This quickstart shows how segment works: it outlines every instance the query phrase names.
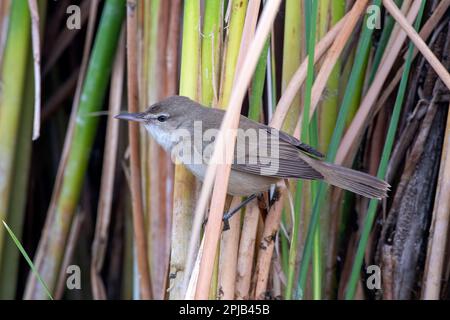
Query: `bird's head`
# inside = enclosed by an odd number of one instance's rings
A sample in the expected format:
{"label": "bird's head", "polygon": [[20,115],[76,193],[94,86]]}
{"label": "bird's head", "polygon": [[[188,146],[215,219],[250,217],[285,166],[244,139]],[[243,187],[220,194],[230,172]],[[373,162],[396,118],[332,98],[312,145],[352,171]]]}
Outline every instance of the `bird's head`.
{"label": "bird's head", "polygon": [[188,105],[194,102],[190,99],[183,96],[171,96],[152,105],[144,112],[131,113],[125,112],[119,114],[114,117],[117,119],[138,122],[143,124],[147,129],[156,128],[169,131],[178,129],[189,117],[189,110]]}

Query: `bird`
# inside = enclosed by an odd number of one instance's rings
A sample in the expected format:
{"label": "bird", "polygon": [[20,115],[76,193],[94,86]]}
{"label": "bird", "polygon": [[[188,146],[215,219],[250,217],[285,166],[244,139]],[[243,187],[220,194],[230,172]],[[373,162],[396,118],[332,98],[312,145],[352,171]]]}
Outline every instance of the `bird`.
{"label": "bird", "polygon": [[[281,179],[293,179],[322,180],[332,185],[368,198],[377,199],[382,199],[387,197],[390,186],[387,182],[369,174],[325,161],[323,154],[289,134],[253,120],[241,115],[240,117],[236,143],[227,192],[231,196],[250,196],[260,194],[267,190]],[[130,113],[125,112],[118,114],[114,118],[141,123],[156,142],[172,155],[172,160],[182,162],[201,182],[205,178],[207,167],[211,157],[216,138],[225,114],[224,110],[206,107],[188,97],[175,95],[164,99],[148,107],[144,112]]]}

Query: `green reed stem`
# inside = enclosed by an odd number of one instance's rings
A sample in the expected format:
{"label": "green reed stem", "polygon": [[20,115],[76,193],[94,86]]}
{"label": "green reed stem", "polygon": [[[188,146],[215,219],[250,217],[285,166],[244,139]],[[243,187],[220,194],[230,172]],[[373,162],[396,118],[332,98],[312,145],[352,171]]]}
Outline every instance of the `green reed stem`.
{"label": "green reed stem", "polygon": [[[367,28],[365,22],[358,47],[355,61],[351,72],[350,77],[338,115],[335,128],[331,140],[326,158],[327,162],[334,162],[337,152],[345,127],[345,123],[351,106],[353,94],[358,84],[358,80],[363,69],[367,53],[370,48],[371,38],[374,29]],[[309,224],[305,244],[305,248],[303,252],[297,290],[297,295],[301,298],[303,298],[312,251],[315,230],[319,219],[321,208],[325,201],[328,187],[325,183],[320,181],[316,198],[314,202],[313,210]],[[381,0],[375,0],[373,4],[377,5],[381,5]]]}
{"label": "green reed stem", "polygon": [[[389,160],[393,146],[399,120],[405,95],[407,85],[412,62],[414,47],[412,41],[409,46],[407,60],[406,58],[405,66],[397,94],[393,112],[390,122],[388,131],[377,175],[381,180],[385,177]],[[362,231],[361,237],[359,242],[345,296],[346,300],[353,299],[355,294],[366,249],[373,223],[375,219],[379,201],[374,199],[371,199]],[[415,23],[415,29],[418,30],[420,26],[426,1],[422,1],[421,7]]]}

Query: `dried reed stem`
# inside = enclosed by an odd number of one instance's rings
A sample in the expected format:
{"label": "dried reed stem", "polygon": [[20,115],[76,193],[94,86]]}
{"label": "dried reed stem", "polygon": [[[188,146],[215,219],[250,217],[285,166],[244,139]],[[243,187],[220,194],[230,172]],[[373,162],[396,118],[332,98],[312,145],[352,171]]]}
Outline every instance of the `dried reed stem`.
{"label": "dried reed stem", "polygon": [[111,78],[110,101],[103,162],[102,177],[100,189],[100,194],[94,238],[92,245],[91,278],[91,282],[94,299],[107,299],[106,292],[101,276],[108,240],[108,233],[110,222],[115,175],[119,132],[119,122],[112,118],[114,115],[119,113],[121,108],[123,89],[125,66],[125,32],[123,28],[114,64]]}
{"label": "dried reed stem", "polygon": [[[353,120],[341,141],[339,149],[337,153],[335,163],[343,165],[341,164],[349,165],[355,154],[364,130],[368,124],[368,121],[373,111],[373,107],[385,83],[385,81],[394,63],[397,58],[406,38],[406,34],[404,32],[400,32],[393,44],[391,50],[386,57],[384,64],[381,64],[375,76],[373,81],[361,103],[359,108]],[[408,14],[408,22],[412,23],[416,17],[420,8],[421,0],[416,0],[413,4]]]}
{"label": "dried reed stem", "polygon": [[[307,66],[307,57],[300,66],[290,82],[279,102],[274,115],[270,124],[273,127],[279,129],[282,125],[285,116],[294,98],[296,93],[303,83],[306,78]],[[266,290],[268,275],[270,268],[270,263],[273,252],[273,246],[269,246],[268,249],[260,250],[259,249],[256,274],[257,287],[255,293],[256,298],[260,297]],[[350,15],[347,14],[332,28],[316,46],[315,57],[315,61],[318,61],[328,48],[339,33]],[[267,240],[264,238],[274,230],[278,230],[280,222],[283,205],[279,205],[271,208],[269,214],[278,219],[267,219],[264,228],[264,235],[260,246],[264,247]],[[288,190],[283,186],[279,191],[281,195],[279,199],[284,199]]]}
{"label": "dried reed stem", "polygon": [[237,276],[235,290],[235,295],[236,299],[249,299],[251,279],[252,275],[254,252],[255,254],[255,247],[256,235],[260,212],[257,202],[255,199],[247,208],[244,218],[242,229],[242,234],[239,245],[239,249],[237,265]]}
{"label": "dried reed stem", "polygon": [[[237,269],[238,252],[240,233],[240,228],[241,212],[238,212],[229,220],[230,230],[222,233],[221,245],[220,247],[219,270],[218,298],[222,300],[229,300],[234,299],[236,279]],[[230,209],[238,206],[241,201],[241,197],[233,197],[231,202]]]}
{"label": "dried reed stem", "polygon": [[[237,265],[240,231],[240,223],[241,211],[230,220],[230,230],[226,233],[222,235],[219,266],[219,290],[218,294],[220,299],[233,299],[235,294],[236,277],[237,273]],[[236,67],[235,78],[236,78],[241,68],[246,53],[250,44],[253,39],[261,2],[260,0],[250,0],[248,5],[244,24]],[[241,197],[234,197],[231,202],[230,209],[238,206],[241,201]]]}
{"label": "dried reed stem", "polygon": [[285,197],[287,191],[283,180],[278,185],[279,198],[272,206],[267,216],[263,234],[259,247],[257,264],[255,269],[256,283],[255,294],[252,296],[256,299],[265,299],[271,264],[275,243],[276,234],[278,231]]}
{"label": "dried reed stem", "polygon": [[[259,56],[262,50],[281,2],[280,0],[272,0],[267,2],[256,31],[254,39],[251,44],[243,63],[242,69],[237,78],[231,96],[228,108],[221,126],[211,163],[207,171],[206,178],[203,184],[201,198],[198,205],[198,213],[204,213],[206,206],[206,201],[213,182],[214,175],[217,168],[217,173],[209,218],[205,233],[205,243],[204,252],[200,266],[200,272],[195,295],[196,299],[206,299],[208,296],[209,288],[213,270],[214,259],[222,223],[222,217],[229,176],[236,136],[236,130],[231,130],[237,128],[243,99],[258,61]],[[218,165],[219,159],[225,159],[225,164]],[[221,156],[226,154],[226,158]]]}
{"label": "dried reed stem", "polygon": [[443,273],[448,235],[450,216],[450,136],[450,115],[448,115],[444,141],[441,159],[441,165],[433,212],[433,218],[430,230],[427,259],[425,273],[423,283],[423,287],[422,298],[428,300],[439,300],[442,281],[444,277]]}
{"label": "dried reed stem", "polygon": [[[152,295],[151,282],[148,261],[148,256],[142,198],[141,173],[140,163],[139,146],[139,124],[129,121],[130,160],[131,178],[131,191],[133,218],[134,233],[137,255],[137,260],[140,283],[140,293],[142,299],[151,299]],[[138,112],[137,59],[137,29],[136,0],[127,0],[127,70],[128,106],[129,112]]]}
{"label": "dried reed stem", "polygon": [[392,16],[399,24],[406,33],[411,40],[429,63],[446,86],[450,90],[450,74],[422,39],[403,15],[392,0],[383,0],[383,4]]}
{"label": "dried reed stem", "polygon": [[[306,57],[290,80],[277,105],[271,121],[271,126],[280,129],[291,104],[304,82],[306,78],[308,57]],[[314,62],[317,63],[333,42],[341,30],[348,17],[348,12],[339,22],[335,24],[317,44],[315,48],[315,53]]]}
{"label": "dried reed stem", "polygon": [[[345,23],[328,52],[322,64],[322,66],[316,78],[312,89],[312,93],[310,113],[309,117],[312,118],[322,95],[323,91],[326,86],[329,77],[346,44],[354,31],[356,24],[365,10],[368,0],[358,0],[354,5],[349,13]],[[303,116],[303,110],[302,112],[294,132],[294,136],[299,137],[301,130],[301,120]]]}

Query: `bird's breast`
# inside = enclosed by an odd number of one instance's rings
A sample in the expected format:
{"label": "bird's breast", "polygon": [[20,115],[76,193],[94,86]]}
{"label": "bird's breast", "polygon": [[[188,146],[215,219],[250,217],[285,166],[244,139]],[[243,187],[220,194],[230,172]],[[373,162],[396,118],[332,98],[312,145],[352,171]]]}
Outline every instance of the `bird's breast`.
{"label": "bird's breast", "polygon": [[[271,185],[276,183],[280,179],[273,177],[268,177],[256,175],[238,171],[232,169],[230,175],[227,193],[234,196],[247,196],[265,191],[269,189]],[[186,164],[186,166],[202,183],[206,175],[207,165],[203,164]]]}

